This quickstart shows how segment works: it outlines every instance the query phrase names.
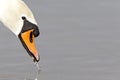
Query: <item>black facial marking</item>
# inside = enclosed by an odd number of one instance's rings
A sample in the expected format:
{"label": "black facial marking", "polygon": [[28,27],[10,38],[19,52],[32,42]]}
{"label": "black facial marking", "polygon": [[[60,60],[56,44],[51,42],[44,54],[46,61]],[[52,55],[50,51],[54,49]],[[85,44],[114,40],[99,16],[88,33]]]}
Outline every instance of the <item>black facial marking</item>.
{"label": "black facial marking", "polygon": [[40,33],[38,28],[37,25],[34,24],[30,22],[25,18],[27,17],[22,16],[22,18],[24,22],[23,27],[21,31],[21,33],[25,32],[25,31],[33,29],[33,35],[36,37],[38,37]]}

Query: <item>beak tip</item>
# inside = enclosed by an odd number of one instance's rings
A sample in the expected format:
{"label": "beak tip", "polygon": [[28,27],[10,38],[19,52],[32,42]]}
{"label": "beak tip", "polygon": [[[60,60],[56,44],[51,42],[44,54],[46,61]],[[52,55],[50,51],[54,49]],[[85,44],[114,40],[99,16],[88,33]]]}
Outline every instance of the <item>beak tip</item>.
{"label": "beak tip", "polygon": [[38,54],[38,56],[33,58],[33,62],[39,62],[40,60],[40,56]]}

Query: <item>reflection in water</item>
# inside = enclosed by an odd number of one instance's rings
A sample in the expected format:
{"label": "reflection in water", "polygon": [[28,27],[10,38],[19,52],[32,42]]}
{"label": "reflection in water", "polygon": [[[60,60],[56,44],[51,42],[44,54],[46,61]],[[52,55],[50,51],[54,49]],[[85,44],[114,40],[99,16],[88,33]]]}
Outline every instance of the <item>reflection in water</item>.
{"label": "reflection in water", "polygon": [[24,80],[38,80],[38,75],[39,77],[40,71],[41,71],[38,63],[35,63],[35,66],[37,69],[36,75],[34,79],[29,79],[25,78]]}
{"label": "reflection in water", "polygon": [[38,76],[40,73],[40,68],[38,63],[35,63],[35,64],[37,68],[37,72],[35,80],[37,80]]}
{"label": "reflection in water", "polygon": [[[31,70],[30,68],[31,71],[29,72],[34,71],[34,73],[30,73],[30,75],[28,71],[29,69],[27,71],[25,67],[25,71],[24,73],[23,69],[21,73],[20,70],[16,72],[19,72],[17,73],[13,71],[15,69],[11,68],[11,66],[7,66],[9,67],[9,69],[10,67],[13,72],[9,71],[5,71],[5,70],[4,68],[2,72],[2,68],[0,68],[0,80],[36,80],[40,79],[38,78],[40,74],[41,68],[38,63],[35,63],[34,66],[35,67]],[[18,67],[16,66],[14,66],[14,67]],[[18,69],[17,68],[17,70],[18,70]],[[13,66],[12,66],[12,67],[13,67]]]}

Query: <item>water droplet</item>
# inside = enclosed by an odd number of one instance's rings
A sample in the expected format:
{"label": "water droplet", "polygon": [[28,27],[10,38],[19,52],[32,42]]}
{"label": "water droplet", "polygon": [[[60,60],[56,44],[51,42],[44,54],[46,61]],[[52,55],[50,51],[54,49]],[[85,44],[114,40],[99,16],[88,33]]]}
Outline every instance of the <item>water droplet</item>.
{"label": "water droplet", "polygon": [[37,80],[37,78],[33,79],[36,80]]}

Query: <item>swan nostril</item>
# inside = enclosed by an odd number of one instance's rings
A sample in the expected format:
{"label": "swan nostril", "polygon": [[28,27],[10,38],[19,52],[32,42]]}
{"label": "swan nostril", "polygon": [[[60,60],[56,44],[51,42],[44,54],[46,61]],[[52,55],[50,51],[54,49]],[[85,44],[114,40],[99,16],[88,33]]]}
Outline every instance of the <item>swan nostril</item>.
{"label": "swan nostril", "polygon": [[33,40],[33,32],[31,32],[30,35],[30,41],[32,44]]}

